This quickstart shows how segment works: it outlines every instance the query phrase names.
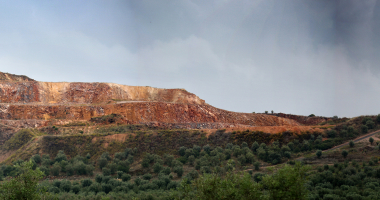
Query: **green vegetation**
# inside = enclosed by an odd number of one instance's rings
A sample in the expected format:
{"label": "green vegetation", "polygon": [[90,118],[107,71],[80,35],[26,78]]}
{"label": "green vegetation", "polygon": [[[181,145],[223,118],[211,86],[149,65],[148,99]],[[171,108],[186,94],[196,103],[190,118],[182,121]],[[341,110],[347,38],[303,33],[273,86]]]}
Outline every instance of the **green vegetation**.
{"label": "green vegetation", "polygon": [[35,133],[30,129],[23,129],[19,131],[15,134],[15,135],[4,143],[1,147],[2,150],[16,150],[30,141],[35,135]]}
{"label": "green vegetation", "polygon": [[[108,124],[88,130],[88,124],[78,124],[49,127],[55,134],[66,128],[79,128],[84,131],[82,126],[86,126],[85,135],[76,129],[75,134],[67,135],[44,135],[38,138],[38,143],[31,149],[32,139],[41,134],[32,129],[21,130],[2,146],[2,150],[17,150],[21,152],[0,166],[0,179],[4,180],[1,184],[3,198],[10,199],[9,195],[30,185],[20,186],[24,171],[18,166],[29,166],[28,170],[36,170],[30,175],[37,177],[32,188],[24,191],[31,191],[37,198],[52,199],[364,199],[378,199],[380,178],[378,164],[377,149],[369,146],[363,147],[362,143],[356,144],[351,140],[367,132],[362,127],[366,126],[368,131],[379,129],[380,115],[373,117],[362,117],[347,119],[336,118],[334,122],[337,126],[329,126],[322,132],[307,132],[296,134],[288,131],[278,134],[270,134],[258,131],[243,131],[229,132],[219,130],[211,134],[196,130],[163,130],[142,125],[110,125],[112,116],[96,119],[97,123]],[[340,151],[321,151],[350,140],[350,148],[345,147]],[[366,154],[373,157],[359,165],[356,161]],[[38,174],[44,176],[44,180],[40,183]],[[371,137],[368,141],[372,144],[376,141]],[[5,188],[19,188],[14,190],[9,190]],[[302,159],[302,163],[295,162]],[[39,152],[46,153],[41,156]]]}

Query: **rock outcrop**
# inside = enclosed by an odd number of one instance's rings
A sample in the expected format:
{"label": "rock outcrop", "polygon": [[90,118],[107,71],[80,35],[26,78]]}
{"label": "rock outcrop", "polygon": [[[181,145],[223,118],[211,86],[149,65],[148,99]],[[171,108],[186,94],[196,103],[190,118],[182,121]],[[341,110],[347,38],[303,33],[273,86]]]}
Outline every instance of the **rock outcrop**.
{"label": "rock outcrop", "polygon": [[149,87],[135,86],[131,86],[109,83],[81,83],[77,82],[73,83],[59,82],[33,82],[29,81],[23,82],[18,82],[4,81],[0,83],[0,103],[29,103],[52,104],[67,104],[71,103],[92,104],[106,103],[112,100],[119,101],[149,101],[166,102],[192,104],[197,104],[204,105],[205,101],[183,89],[164,89]]}
{"label": "rock outcrop", "polygon": [[280,126],[284,125],[295,126],[300,125],[293,120],[279,117],[261,114],[241,113],[230,112],[210,106],[197,96],[183,89],[163,89],[150,87],[134,86],[129,86],[111,83],[51,82],[38,82],[25,76],[20,76],[2,73],[0,75],[0,92],[0,119],[9,120],[51,120],[55,119],[70,120],[89,120],[93,117],[102,116],[112,114],[118,114],[124,117],[126,123],[134,124],[143,123],[156,123],[173,127],[177,126],[186,127],[209,127],[213,128],[217,127],[246,126]]}
{"label": "rock outcrop", "polygon": [[41,105],[27,104],[23,105],[7,104],[0,105],[0,118],[13,120],[22,119],[34,119],[43,120],[56,119],[79,120],[89,120],[94,117],[112,114],[119,114],[124,116],[128,123],[133,124],[152,122],[175,123],[213,123],[217,122],[255,126],[270,126],[291,125],[296,126],[300,124],[292,120],[279,117],[262,114],[242,113],[230,112],[207,105],[170,103],[158,102],[131,102],[129,103],[120,103],[97,105]]}
{"label": "rock outcrop", "polygon": [[26,76],[22,75],[15,75],[13,74],[0,72],[0,81],[18,82],[31,81],[36,81]]}

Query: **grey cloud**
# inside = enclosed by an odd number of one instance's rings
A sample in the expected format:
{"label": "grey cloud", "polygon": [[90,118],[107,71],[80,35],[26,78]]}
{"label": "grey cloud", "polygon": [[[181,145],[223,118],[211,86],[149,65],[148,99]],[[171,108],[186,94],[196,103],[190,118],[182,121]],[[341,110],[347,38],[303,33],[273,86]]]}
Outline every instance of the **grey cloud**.
{"label": "grey cloud", "polygon": [[163,0],[121,1],[20,1],[2,2],[0,9],[0,70],[18,74],[25,74],[42,81],[97,81],[170,88],[184,88],[198,95],[212,105],[229,110],[243,112],[262,112],[266,110],[298,114],[353,116],[365,114],[377,114],[380,83],[378,68],[380,39],[380,5],[378,1],[298,0],[210,1],[191,0],[175,1]]}

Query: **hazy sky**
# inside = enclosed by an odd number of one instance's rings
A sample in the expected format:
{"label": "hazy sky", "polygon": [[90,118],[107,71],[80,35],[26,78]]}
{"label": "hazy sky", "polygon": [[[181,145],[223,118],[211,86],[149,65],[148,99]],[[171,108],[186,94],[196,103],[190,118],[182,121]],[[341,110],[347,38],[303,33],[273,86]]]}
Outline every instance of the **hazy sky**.
{"label": "hazy sky", "polygon": [[380,1],[372,0],[227,0],[123,0],[83,1],[79,0],[51,1],[14,1],[0,1],[0,71],[26,75],[40,81],[110,82],[131,85],[137,85],[167,88],[183,88],[197,95],[211,105],[228,110],[242,112],[260,112],[269,111],[308,115],[312,113],[318,115],[347,117],[380,113]]}

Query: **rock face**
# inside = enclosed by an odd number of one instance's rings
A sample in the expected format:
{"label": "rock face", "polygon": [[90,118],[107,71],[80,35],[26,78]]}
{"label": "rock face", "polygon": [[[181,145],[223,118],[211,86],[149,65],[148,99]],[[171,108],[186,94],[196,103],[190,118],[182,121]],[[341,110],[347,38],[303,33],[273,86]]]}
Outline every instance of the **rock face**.
{"label": "rock face", "polygon": [[286,125],[295,126],[300,125],[296,121],[275,116],[261,114],[241,113],[230,112],[210,106],[197,96],[182,89],[164,89],[149,87],[131,86],[109,83],[86,83],[76,82],[72,83],[62,82],[38,82],[25,76],[20,76],[4,73],[0,73],[0,106],[0,119],[9,120],[50,120],[54,119],[71,120],[89,120],[93,117],[102,116],[112,114],[119,114],[124,117],[126,123],[136,124],[139,123],[156,123],[170,127],[176,126],[185,127],[208,127],[213,128],[217,127],[248,126],[279,126]]}
{"label": "rock face", "polygon": [[214,122],[258,126],[274,126],[287,125],[296,126],[300,124],[292,120],[279,117],[262,114],[238,113],[227,111],[207,105],[170,103],[156,102],[132,102],[130,103],[124,103],[97,105],[35,105],[31,104],[19,105],[10,104],[6,105],[0,105],[0,118],[13,120],[18,119],[35,119],[42,120],[57,119],[80,120],[88,120],[95,117],[112,114],[121,114],[131,124],[135,124],[151,122],[174,123],[216,123]]}
{"label": "rock face", "polygon": [[50,104],[54,103],[63,104],[71,103],[92,104],[106,103],[111,100],[122,101],[153,101],[179,103],[204,105],[205,101],[193,94],[181,89],[163,89],[150,87],[130,86],[108,83],[72,83],[60,82],[62,83],[28,81],[26,82],[16,82],[4,81],[0,83],[0,103],[35,103]]}
{"label": "rock face", "polygon": [[13,82],[30,81],[36,81],[26,76],[21,75],[17,75],[6,73],[0,72],[0,81],[8,81]]}

